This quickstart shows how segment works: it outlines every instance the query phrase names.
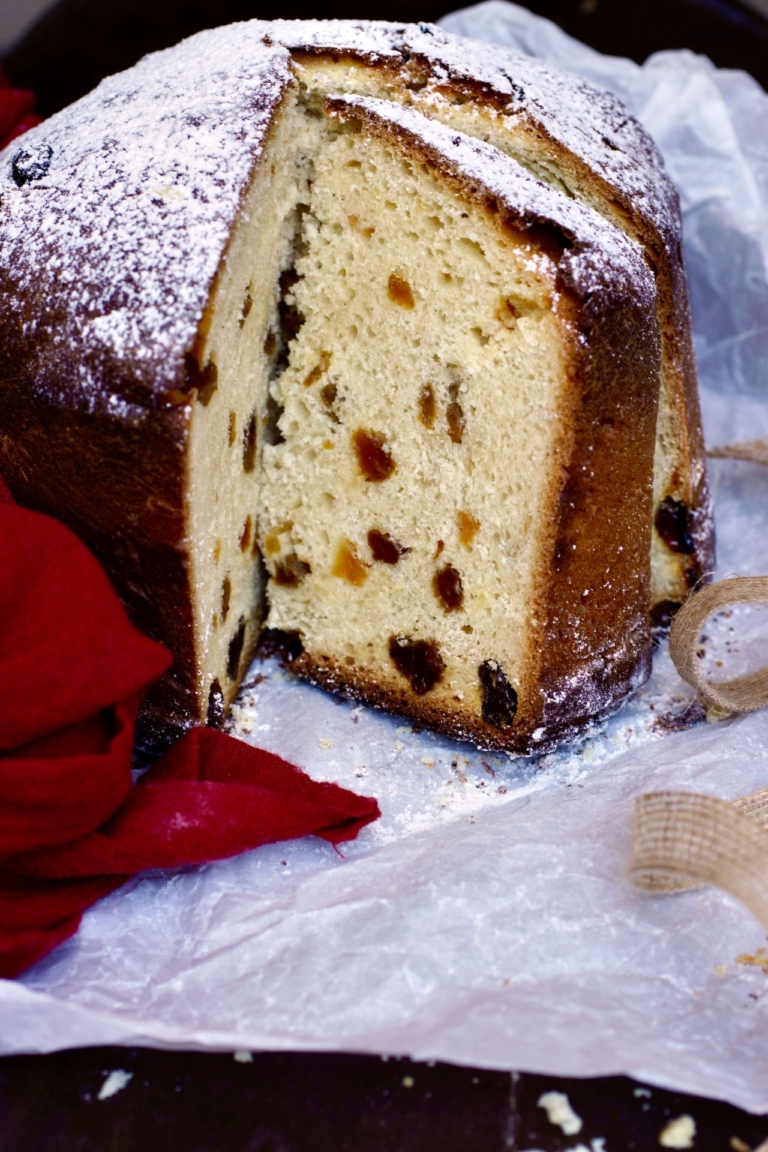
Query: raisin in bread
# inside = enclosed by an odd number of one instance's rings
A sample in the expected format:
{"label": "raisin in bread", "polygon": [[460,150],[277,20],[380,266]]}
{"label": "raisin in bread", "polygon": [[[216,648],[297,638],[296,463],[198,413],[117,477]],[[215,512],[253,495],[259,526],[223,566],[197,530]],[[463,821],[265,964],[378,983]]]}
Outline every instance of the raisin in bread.
{"label": "raisin in bread", "polygon": [[[192,722],[222,722],[265,623],[288,643],[295,667],[309,677],[488,745],[520,751],[549,747],[616,708],[647,674],[653,484],[660,368],[661,273],[629,232],[561,190],[544,154],[545,183],[511,157],[507,139],[480,140],[460,77],[442,104],[461,45],[439,33],[379,25],[309,27],[250,23],[204,33],[113,78],[5,151],[0,167],[0,467],[18,499],[68,521],[105,564],[138,626],[174,649],[174,669],[151,691],[143,712],[143,739],[157,748]],[[491,121],[498,114],[487,65],[464,60],[476,71],[477,106]],[[402,48],[429,35],[443,57]],[[684,291],[675,323],[686,327]]]}

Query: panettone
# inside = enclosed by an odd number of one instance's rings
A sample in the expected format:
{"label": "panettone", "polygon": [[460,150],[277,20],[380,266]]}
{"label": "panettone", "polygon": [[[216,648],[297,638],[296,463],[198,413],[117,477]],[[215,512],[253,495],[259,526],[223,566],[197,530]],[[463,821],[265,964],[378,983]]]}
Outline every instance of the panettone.
{"label": "panettone", "polygon": [[553,746],[616,708],[647,674],[650,658],[649,603],[678,602],[710,563],[711,537],[675,196],[650,141],[612,98],[515,54],[458,40],[428,26],[246,23],[201,34],[102,83],[92,94],[31,132],[0,160],[0,466],[17,498],[69,522],[105,564],[138,626],[174,650],[175,668],[151,693],[144,710],[144,741],[158,747],[191,722],[221,723],[265,626],[303,675],[482,743],[522,752]]}

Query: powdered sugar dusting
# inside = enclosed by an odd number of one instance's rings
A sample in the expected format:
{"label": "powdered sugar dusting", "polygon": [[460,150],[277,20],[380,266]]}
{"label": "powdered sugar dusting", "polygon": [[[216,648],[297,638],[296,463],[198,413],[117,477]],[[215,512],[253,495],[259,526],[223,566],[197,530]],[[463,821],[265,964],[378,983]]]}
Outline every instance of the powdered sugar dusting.
{"label": "powdered sugar dusting", "polygon": [[310,21],[277,21],[268,26],[274,39],[294,50],[341,52],[404,65],[411,60],[429,64],[432,86],[450,83],[484,88],[490,97],[500,97],[505,115],[524,117],[603,177],[635,212],[645,217],[668,243],[674,241],[679,231],[679,206],[677,193],[664,168],[660,153],[649,135],[615,95],[598,88],[576,76],[502,46],[449,34],[432,24],[409,25],[380,22]]}
{"label": "powdered sugar dusting", "polygon": [[406,43],[408,51],[420,54],[447,71],[452,81],[477,81],[496,92],[511,96],[507,111],[524,113],[528,119],[538,121],[548,134],[609,181],[636,210],[646,215],[665,236],[677,234],[679,213],[677,194],[665,171],[659,151],[647,133],[616,96],[566,72],[554,69],[541,61],[499,46],[451,35],[435,27],[422,25],[408,32]]}
{"label": "powdered sugar dusting", "polygon": [[[24,147],[49,154],[47,172],[19,186],[12,167],[18,141],[0,156],[0,281],[8,375],[25,374],[27,385],[58,401],[135,418],[178,383],[249,180],[277,105],[292,79],[290,50],[335,53],[406,68],[412,58],[428,64],[432,84],[472,82],[507,100],[510,115],[524,114],[612,180],[618,191],[644,205],[659,226],[676,213],[676,200],[652,143],[614,97],[515,52],[448,35],[436,27],[344,21],[273,22],[252,21],[201,33],[170,50],[147,57],[131,70],[105,80],[93,93],[24,136]],[[470,171],[500,193],[511,167],[497,152],[465,141],[451,150]],[[569,258],[575,283],[604,282],[605,264],[593,243]],[[629,245],[603,225],[599,244],[612,246],[611,267],[638,265]],[[550,217],[556,198],[533,180],[525,188]],[[564,226],[584,233],[587,215],[574,204]],[[595,218],[590,227],[593,242],[599,227]],[[444,140],[437,124],[433,141]]]}
{"label": "powdered sugar dusting", "polygon": [[127,72],[109,78],[89,95],[24,136],[24,149],[44,149],[51,159],[46,174],[19,186],[12,167],[19,141],[0,156],[0,262],[4,283],[3,325],[25,349],[30,384],[57,399],[73,397],[88,408],[125,409],[152,403],[153,397],[176,383],[196,333],[233,224],[277,105],[292,77],[285,48],[264,45],[257,25],[219,29],[147,58]]}

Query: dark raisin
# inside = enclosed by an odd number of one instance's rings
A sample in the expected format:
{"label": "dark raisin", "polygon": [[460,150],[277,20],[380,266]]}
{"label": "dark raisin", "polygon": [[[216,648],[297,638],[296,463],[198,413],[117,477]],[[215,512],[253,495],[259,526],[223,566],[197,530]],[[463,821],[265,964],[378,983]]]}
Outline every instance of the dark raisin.
{"label": "dark raisin", "polygon": [[250,515],[248,515],[244,524],[240,537],[240,545],[241,551],[246,552],[250,544],[252,528],[252,520]]}
{"label": "dark raisin", "polygon": [[300,584],[311,571],[311,567],[307,562],[303,561],[294,553],[290,553],[275,565],[275,580],[278,585],[294,587]]}
{"label": "dark raisin", "polygon": [[230,641],[228,650],[227,671],[230,680],[234,681],[238,675],[245,637],[246,627],[246,622],[245,617],[241,616],[237,630]]}
{"label": "dark raisin", "polygon": [[231,593],[231,581],[228,574],[223,581],[222,594],[221,619],[223,623],[227,617],[230,605]]}
{"label": "dark raisin", "polygon": [[501,665],[496,660],[485,660],[478,668],[482,694],[482,716],[485,722],[498,729],[505,729],[512,726],[517,712],[518,698],[516,691],[509,682]]}
{"label": "dark raisin", "polygon": [[257,434],[257,420],[256,415],[254,412],[250,418],[243,437],[243,468],[245,473],[250,473],[254,471],[256,460]]}
{"label": "dark raisin", "polygon": [[237,436],[237,418],[235,412],[230,412],[229,417],[228,442],[230,447],[234,446]]}
{"label": "dark raisin", "polygon": [[668,495],[660,504],[655,517],[655,526],[658,533],[672,552],[678,553],[689,554],[693,552],[694,546],[690,531],[690,520],[687,508],[683,503]]}
{"label": "dark raisin", "polygon": [[207,726],[212,727],[218,727],[223,723],[225,713],[224,704],[224,698],[221,686],[219,681],[216,677],[210,685],[207,715]]}
{"label": "dark raisin", "polygon": [[386,438],[381,432],[358,429],[352,436],[352,444],[357,456],[360,473],[369,481],[380,482],[386,480],[395,470],[395,463],[391,455],[384,446]]}
{"label": "dark raisin", "polygon": [[441,679],[446,666],[436,643],[432,641],[420,640],[415,641],[403,636],[391,636],[389,643],[389,655],[398,671],[409,681],[415,694],[421,696],[431,690]]}
{"label": "dark raisin", "polygon": [[275,333],[271,328],[267,333],[263,345],[263,349],[266,355],[270,357],[275,353],[277,342]]}
{"label": "dark raisin", "polygon": [[53,152],[52,148],[49,144],[44,143],[30,146],[25,146],[16,152],[12,160],[11,171],[13,179],[18,187],[44,178],[48,172]]}
{"label": "dark raisin", "polygon": [[186,385],[186,390],[197,389],[198,399],[204,406],[208,405],[217,388],[217,382],[218,372],[216,364],[210,360],[202,370],[194,353],[189,353],[185,355]]}
{"label": "dark raisin", "polygon": [[200,375],[200,383],[197,385],[198,389],[198,400],[206,408],[217,389],[218,370],[216,365],[213,361],[209,361]]}
{"label": "dark raisin", "polygon": [[383,533],[376,529],[371,529],[368,533],[367,539],[374,560],[391,565],[397,564],[401,555],[407,553],[411,549],[405,548],[392,538],[389,534]]}
{"label": "dark raisin", "polygon": [[241,311],[241,315],[239,321],[239,326],[243,328],[245,321],[251,310],[253,302],[250,293],[250,286],[246,291]]}
{"label": "dark raisin", "polygon": [[321,400],[326,408],[331,419],[334,423],[339,424],[340,420],[334,409],[334,405],[337,399],[338,392],[336,383],[329,382],[320,389]]}
{"label": "dark raisin", "polygon": [[463,588],[460,573],[452,565],[447,564],[433,576],[433,589],[436,596],[441,602],[446,612],[456,611],[461,608],[463,601]]}
{"label": "dark raisin", "polygon": [[422,390],[419,397],[419,419],[428,429],[433,426],[436,414],[436,404],[434,391],[431,384],[426,384]]}
{"label": "dark raisin", "polygon": [[396,273],[392,273],[389,278],[388,283],[388,295],[390,300],[400,306],[409,310],[413,309],[415,303],[411,287],[407,281]]}
{"label": "dark raisin", "polygon": [[459,384],[452,384],[449,388],[449,393],[451,400],[446,409],[446,416],[449,436],[452,442],[457,443],[461,443],[463,434],[465,427],[465,419],[463,409],[457,398],[459,389]]}
{"label": "dark raisin", "polygon": [[323,387],[320,391],[320,395],[324,405],[329,409],[333,407],[337,397],[337,385],[332,382],[323,386]]}

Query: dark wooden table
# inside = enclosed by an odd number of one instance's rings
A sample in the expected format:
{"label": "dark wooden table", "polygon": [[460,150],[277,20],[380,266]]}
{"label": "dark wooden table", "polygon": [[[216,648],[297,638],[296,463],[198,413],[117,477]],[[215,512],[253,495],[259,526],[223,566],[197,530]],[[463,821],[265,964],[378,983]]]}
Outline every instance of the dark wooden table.
{"label": "dark wooden table", "polygon": [[[259,1053],[246,1063],[230,1054],[170,1053],[143,1049],[105,1048],[0,1059],[0,1149],[4,1152],[522,1152],[529,1149],[553,1152],[582,1146],[589,1152],[660,1152],[659,1136],[670,1121],[687,1114],[696,1122],[696,1152],[748,1152],[768,1137],[768,1119],[748,1115],[727,1105],[644,1086],[622,1077],[580,1080],[415,1063],[405,1059],[308,1053]],[[566,1094],[583,1125],[578,1134],[567,1136],[549,1120],[538,1099],[552,1089]],[[105,1100],[97,1097],[109,1073],[117,1070],[132,1074],[126,1086]]]}
{"label": "dark wooden table", "polygon": [[[696,1122],[696,1152],[751,1152],[768,1139],[768,1118],[753,1117],[727,1105],[644,1086],[622,1077],[579,1080],[416,1063],[401,1059],[318,1053],[259,1053],[244,1061],[229,1055],[103,1048],[0,1059],[0,1152],[282,1152],[553,1152],[581,1147],[580,1152],[642,1152],[660,1149],[659,1136],[669,1121],[686,1114]],[[439,0],[366,0],[202,0],[62,0],[2,62],[13,84],[35,90],[45,116],[84,94],[108,73],[130,66],[145,52],[164,47],[200,29],[243,18],[361,17],[400,20],[434,20],[458,5]],[[768,89],[768,21],[734,0],[531,0],[527,5],[601,51],[641,60],[657,49],[687,47],[710,56],[720,66],[746,68]],[[566,1135],[537,1103],[543,1092],[564,1092],[583,1124],[578,1134]],[[124,1088],[105,1099],[98,1099],[108,1073],[119,1069],[131,1075]]]}

